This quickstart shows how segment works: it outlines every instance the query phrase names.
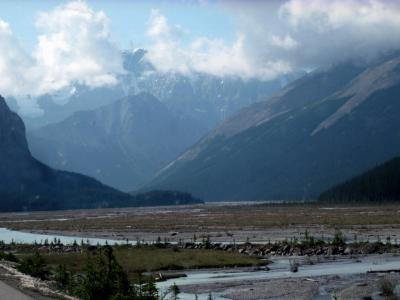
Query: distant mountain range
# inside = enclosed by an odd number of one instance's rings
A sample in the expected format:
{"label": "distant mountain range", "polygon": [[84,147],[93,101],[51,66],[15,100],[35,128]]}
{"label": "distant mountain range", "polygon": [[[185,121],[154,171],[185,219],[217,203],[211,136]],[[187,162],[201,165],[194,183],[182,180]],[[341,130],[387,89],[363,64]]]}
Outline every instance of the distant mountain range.
{"label": "distant mountain range", "polygon": [[28,134],[29,145],[34,156],[54,168],[83,173],[124,191],[173,190],[188,192],[207,201],[238,200],[315,199],[323,191],[399,154],[400,150],[400,120],[397,116],[400,111],[400,103],[397,99],[400,91],[400,57],[397,53],[368,64],[344,63],[313,71],[294,81],[300,74],[293,74],[271,82],[233,78],[222,78],[201,74],[184,75],[157,72],[145,59],[146,51],[124,52],[126,75],[121,76],[119,86],[93,90],[80,86],[62,108],[44,96],[41,100],[45,114]]}
{"label": "distant mountain range", "polygon": [[28,132],[28,139],[31,151],[35,157],[55,168],[77,172],[96,178],[105,183],[122,190],[131,191],[150,179],[154,173],[181,154],[201,137],[205,130],[200,122],[174,113],[152,95],[144,93],[133,96],[127,97],[97,109],[75,113],[61,122],[53,124]]}
{"label": "distant mountain range", "polygon": [[128,201],[131,197],[128,195],[106,186],[99,182],[86,176],[68,172],[58,171],[48,167],[32,157],[29,151],[25,135],[25,127],[19,116],[10,110],[1,96],[0,98],[0,211],[45,210],[79,208],[93,208],[114,206]]}
{"label": "distant mountain range", "polygon": [[77,85],[75,92],[63,100],[64,104],[55,104],[51,96],[43,96],[38,101],[44,112],[43,116],[36,118],[24,117],[29,126],[28,143],[34,156],[54,168],[81,173],[93,177],[113,187],[127,191],[135,190],[152,178],[157,171],[175,159],[223,120],[243,107],[265,99],[290,81],[302,75],[301,72],[284,76],[276,80],[268,82],[257,80],[245,80],[230,77],[224,78],[202,74],[183,75],[172,73],[160,73],[145,59],[146,51],[140,49],[132,52],[123,52],[124,69],[128,72],[119,78],[118,86],[92,89]]}
{"label": "distant mountain range", "polygon": [[289,83],[305,74],[305,72],[294,72],[280,77],[274,80],[266,81],[255,79],[249,79],[245,80],[237,77],[230,76],[222,77],[214,76],[202,73],[193,73],[186,75],[170,72],[165,73],[156,71],[152,65],[146,59],[146,50],[139,49],[133,52],[124,52],[125,69],[129,72],[122,80],[125,90],[129,94],[135,94],[139,92],[146,92],[155,96],[168,107],[172,111],[181,115],[201,122],[209,131],[221,122],[242,108],[246,107],[254,103],[265,100]]}
{"label": "distant mountain range", "polygon": [[[183,75],[171,72],[158,72],[146,59],[146,51],[142,49],[133,51],[123,52],[123,61],[126,74],[119,76],[119,83],[113,86],[93,88],[77,85],[68,93],[45,95],[38,99],[39,105],[43,111],[43,116],[23,116],[28,129],[32,129],[59,122],[70,116],[75,112],[97,109],[105,105],[110,104],[124,97],[134,95],[145,92],[153,95],[163,103],[173,112],[185,118],[190,118],[202,123],[202,127],[206,129],[204,133],[212,129],[219,123],[240,109],[258,101],[262,101],[282,88],[286,84],[303,75],[303,71],[286,75],[272,81],[267,82],[254,79],[248,80],[232,77],[226,77],[222,78],[205,74],[195,73],[188,75]],[[14,99],[10,98],[8,102],[15,112],[19,109]]]}
{"label": "distant mountain range", "polygon": [[246,108],[227,120],[177,159],[162,170],[158,174],[146,187],[161,189],[176,189],[189,192],[208,201],[231,200],[314,199],[324,190],[399,154],[400,150],[400,56],[394,55],[367,65],[346,63],[315,71],[290,84],[278,94],[268,101],[257,103]]}
{"label": "distant mountain range", "polygon": [[[65,209],[123,207],[132,206],[181,205],[203,203],[203,201],[189,194],[176,191],[167,191],[161,190],[132,195],[121,192],[109,187],[90,177],[71,172],[59,171],[49,167],[33,158],[29,150],[25,135],[25,127],[20,117],[9,109],[4,99],[0,96],[0,212],[11,211],[54,210]],[[84,158],[89,160],[90,156]],[[108,123],[103,126],[111,125]]]}
{"label": "distant mountain range", "polygon": [[319,198],[319,201],[323,203],[345,203],[368,202],[396,202],[400,201],[400,157],[397,157],[368,171],[330,189],[322,193]]}

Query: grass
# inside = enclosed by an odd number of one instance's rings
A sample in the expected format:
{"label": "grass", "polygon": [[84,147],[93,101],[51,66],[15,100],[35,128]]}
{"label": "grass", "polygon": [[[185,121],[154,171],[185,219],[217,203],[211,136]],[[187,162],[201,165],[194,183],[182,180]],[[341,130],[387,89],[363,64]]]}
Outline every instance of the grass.
{"label": "grass", "polygon": [[[239,266],[249,266],[266,264],[266,261],[240,254],[214,250],[187,249],[159,248],[150,246],[136,247],[129,247],[122,246],[114,248],[114,253],[118,261],[123,267],[128,274],[132,277],[139,273],[167,270],[176,270],[206,268],[215,268]],[[60,264],[65,264],[68,270],[75,272],[81,271],[85,266],[86,257],[87,253],[43,253],[42,255],[47,265],[53,268]],[[25,253],[17,255],[21,258],[30,254]]]}

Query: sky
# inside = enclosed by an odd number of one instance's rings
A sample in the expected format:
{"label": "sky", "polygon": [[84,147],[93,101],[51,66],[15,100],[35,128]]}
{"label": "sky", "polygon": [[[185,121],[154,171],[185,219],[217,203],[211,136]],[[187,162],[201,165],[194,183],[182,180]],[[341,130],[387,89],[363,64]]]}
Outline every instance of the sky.
{"label": "sky", "polygon": [[[158,9],[174,23],[179,24],[188,29],[192,35],[197,36],[203,35],[211,38],[222,37],[228,41],[233,41],[235,33],[232,15],[222,9],[220,5],[216,3],[205,5],[200,4],[194,1],[169,1],[101,0],[87,0],[86,3],[95,10],[100,11],[104,11],[108,17],[112,20],[112,25],[113,37],[120,47],[126,49],[144,47],[149,42],[145,34],[147,23],[153,9]],[[21,42],[25,46],[29,49],[33,49],[36,43],[37,36],[38,32],[34,25],[38,14],[44,11],[49,11],[60,5],[68,3],[68,1],[52,0],[42,0],[38,1],[24,0],[2,0],[0,3],[0,18],[10,24]]]}
{"label": "sky", "polygon": [[220,77],[233,76],[246,80],[252,78],[267,81],[297,70],[314,68],[350,60],[363,61],[373,59],[383,54],[400,48],[400,1],[382,0],[230,0],[177,0],[173,1],[83,0],[43,0],[39,1],[21,0],[1,0],[0,8],[0,94],[7,97],[15,97],[19,105],[30,111],[35,110],[35,99],[41,95],[59,93],[69,93],[78,84],[90,87],[111,86],[118,84],[119,75],[124,74],[121,51],[142,48],[147,49],[146,59],[160,72],[175,72],[187,75],[202,73]]}

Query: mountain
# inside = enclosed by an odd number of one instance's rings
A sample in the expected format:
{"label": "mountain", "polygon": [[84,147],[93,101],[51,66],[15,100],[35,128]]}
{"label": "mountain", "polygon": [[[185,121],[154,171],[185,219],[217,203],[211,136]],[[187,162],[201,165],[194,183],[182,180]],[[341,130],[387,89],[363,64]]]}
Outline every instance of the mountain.
{"label": "mountain", "polygon": [[[60,122],[70,116],[75,112],[95,109],[105,105],[110,104],[123,97],[126,95],[122,86],[103,87],[91,88],[78,85],[72,89],[71,93],[67,93],[66,95],[46,95],[40,96],[37,100],[39,106],[44,114],[38,116],[22,115],[24,121],[29,129],[39,128],[47,125]],[[14,104],[13,109],[18,112],[18,106]],[[11,99],[7,99],[9,104]]]}
{"label": "mountain", "polygon": [[126,191],[132,191],[154,175],[156,171],[174,159],[201,137],[205,129],[195,121],[177,115],[169,110],[165,105],[149,94],[143,93],[134,96],[127,97],[113,103],[94,110],[77,112],[60,123],[51,124],[35,130],[28,132],[28,139],[31,151],[35,157],[55,168],[77,172],[94,177],[107,184]]}
{"label": "mountain", "polygon": [[220,77],[202,73],[194,72],[187,75],[171,72],[158,72],[146,58],[146,51],[141,49],[131,52],[125,52],[124,56],[125,68],[128,72],[123,81],[126,90],[128,94],[135,94],[139,92],[146,92],[155,96],[169,108],[174,112],[182,116],[196,120],[200,122],[210,131],[218,124],[242,108],[266,99],[274,93],[290,82],[304,75],[304,72],[294,72],[280,77],[274,80],[266,81],[255,79],[249,79],[245,80],[238,77],[230,76]]}
{"label": "mountain", "polygon": [[320,195],[319,201],[323,202],[338,203],[371,202],[400,201],[400,157],[396,157],[370,170],[347,181],[331,188]]}
{"label": "mountain", "polygon": [[142,93],[149,93],[157,98],[176,114],[180,115],[185,118],[190,118],[201,123],[205,133],[213,128],[222,121],[245,106],[264,100],[289,82],[303,75],[301,72],[286,75],[275,80],[266,82],[254,79],[245,80],[234,77],[220,77],[199,73],[184,75],[172,72],[158,72],[154,66],[146,59],[147,52],[141,48],[134,51],[126,51],[122,53],[123,59],[123,66],[126,73],[118,76],[118,85],[92,88],[78,85],[69,90],[62,93],[42,96],[38,98],[38,103],[43,112],[41,116],[32,116],[24,115],[23,118],[29,129],[33,129],[59,122],[79,111],[93,110],[114,102],[121,98]]}
{"label": "mountain", "polygon": [[43,210],[104,207],[113,206],[117,203],[121,204],[131,197],[128,195],[108,187],[97,181],[86,176],[56,170],[50,168],[33,158],[29,150],[25,136],[25,126],[19,116],[10,110],[2,97],[0,97],[0,211]]}
{"label": "mountain", "polygon": [[156,177],[145,187],[155,189],[176,189],[189,192],[208,201],[229,200],[314,199],[323,191],[332,186],[398,154],[400,150],[400,102],[398,98],[400,91],[400,56],[395,55],[369,64],[346,63],[315,71],[289,85],[281,92],[267,101],[258,103],[244,109],[229,119],[172,163],[159,172]]}

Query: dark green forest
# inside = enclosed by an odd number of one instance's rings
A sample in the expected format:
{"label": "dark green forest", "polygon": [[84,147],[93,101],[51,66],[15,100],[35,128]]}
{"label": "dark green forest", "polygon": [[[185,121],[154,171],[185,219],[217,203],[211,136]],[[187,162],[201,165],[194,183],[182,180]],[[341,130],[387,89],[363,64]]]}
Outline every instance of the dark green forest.
{"label": "dark green forest", "polygon": [[336,203],[359,202],[392,202],[400,200],[400,156],[393,159],[343,183],[336,186],[322,193],[319,197],[319,201],[324,202]]}

